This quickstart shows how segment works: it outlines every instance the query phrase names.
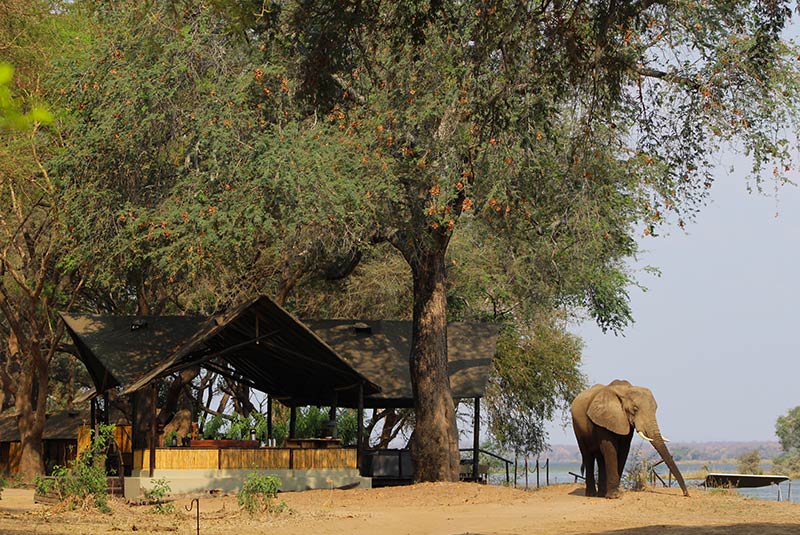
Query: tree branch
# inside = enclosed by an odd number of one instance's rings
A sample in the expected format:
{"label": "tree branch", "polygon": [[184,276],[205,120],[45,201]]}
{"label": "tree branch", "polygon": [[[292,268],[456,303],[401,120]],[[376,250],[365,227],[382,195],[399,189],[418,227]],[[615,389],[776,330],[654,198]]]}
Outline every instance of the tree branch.
{"label": "tree branch", "polygon": [[635,70],[641,76],[661,79],[667,82],[674,83],[685,86],[694,90],[698,90],[701,88],[701,84],[695,80],[675,73],[671,73],[647,67],[640,67]]}

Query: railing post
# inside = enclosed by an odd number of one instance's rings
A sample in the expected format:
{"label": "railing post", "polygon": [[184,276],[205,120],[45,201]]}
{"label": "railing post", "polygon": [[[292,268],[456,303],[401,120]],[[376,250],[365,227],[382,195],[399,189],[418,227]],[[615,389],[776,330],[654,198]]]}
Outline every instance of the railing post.
{"label": "railing post", "polygon": [[549,486],[549,458],[547,458],[546,461],[546,485]]}
{"label": "railing post", "polygon": [[525,483],[525,488],[527,491],[529,486],[528,475],[529,470],[528,463],[528,459],[527,454],[524,459],[524,463]]}
{"label": "railing post", "polygon": [[514,481],[513,485],[515,489],[517,486],[518,475],[517,473],[518,455],[515,451],[514,462]]}
{"label": "railing post", "polygon": [[478,481],[479,473],[479,451],[480,443],[479,445],[480,422],[480,397],[475,397],[474,402],[473,443],[473,456],[472,477],[473,481]]}
{"label": "railing post", "polygon": [[269,442],[273,437],[273,421],[272,416],[273,418],[272,396],[268,394],[267,403],[267,438]]}
{"label": "railing post", "polygon": [[364,387],[362,381],[358,385],[358,395],[357,418],[357,466],[360,474],[363,466],[364,436]]}
{"label": "railing post", "polygon": [[151,414],[150,439],[149,477],[154,477],[154,472],[156,464],[155,454],[156,450],[157,432],[157,388],[154,381],[151,385],[151,403],[152,407]]}

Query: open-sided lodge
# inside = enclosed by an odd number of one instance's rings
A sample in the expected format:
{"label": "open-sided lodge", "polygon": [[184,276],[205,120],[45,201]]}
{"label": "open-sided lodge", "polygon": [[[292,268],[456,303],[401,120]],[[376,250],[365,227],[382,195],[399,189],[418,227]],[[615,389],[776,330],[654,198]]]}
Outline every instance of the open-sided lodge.
{"label": "open-sided lodge", "polygon": [[[411,322],[335,320],[301,322],[266,297],[259,297],[226,314],[206,319],[186,316],[125,317],[61,315],[94,382],[95,391],[86,397],[107,396],[110,389],[129,397],[132,410],[132,456],[125,470],[125,497],[135,497],[151,485],[151,479],[167,478],[174,492],[238,489],[246,475],[255,470],[280,476],[283,490],[341,487],[370,486],[373,481],[401,481],[413,478],[413,470],[407,450],[372,451],[362,433],[365,408],[413,406],[409,368]],[[161,448],[164,432],[155,421],[157,383],[163,378],[190,367],[202,366],[267,394],[267,434],[272,439],[272,404],[277,401],[290,408],[289,438],[278,446],[271,441],[202,441],[194,434],[179,441],[183,447]],[[477,416],[487,381],[499,328],[493,324],[449,324],[448,335],[451,382],[455,399],[473,398]],[[337,407],[357,409],[358,433],[355,447],[344,447],[336,437],[296,438],[296,408],[311,405],[330,407],[333,418]],[[473,452],[473,476],[477,476],[477,440]],[[478,437],[478,417],[473,432]]]}

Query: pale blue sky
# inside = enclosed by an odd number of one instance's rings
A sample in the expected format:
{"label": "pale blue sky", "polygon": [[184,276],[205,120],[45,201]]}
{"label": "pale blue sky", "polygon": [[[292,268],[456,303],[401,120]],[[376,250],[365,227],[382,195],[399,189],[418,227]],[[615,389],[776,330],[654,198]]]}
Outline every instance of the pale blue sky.
{"label": "pale blue sky", "polygon": [[[708,204],[683,233],[677,226],[667,229],[670,235],[639,240],[645,250],[633,267],[658,266],[663,274],[660,278],[641,272],[638,277],[648,291],[631,288],[631,301],[636,321],[621,337],[605,334],[591,324],[583,324],[574,330],[585,339],[584,370],[592,384],[624,378],[653,390],[659,405],[658,417],[663,434],[674,441],[745,440],[775,440],[774,425],[777,417],[800,403],[800,201],[800,188],[790,185],[781,187],[776,197],[747,193],[744,175],[748,165],[743,161],[732,174],[720,167]],[[564,431],[558,423],[549,426],[552,444],[575,443],[570,426]],[[796,172],[790,179],[800,180]]]}

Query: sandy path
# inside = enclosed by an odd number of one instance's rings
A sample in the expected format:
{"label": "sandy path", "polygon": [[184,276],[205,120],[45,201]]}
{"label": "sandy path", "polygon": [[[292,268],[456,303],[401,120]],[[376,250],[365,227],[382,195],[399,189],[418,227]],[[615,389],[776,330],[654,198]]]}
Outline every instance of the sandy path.
{"label": "sandy path", "polygon": [[[408,535],[433,534],[456,535],[590,534],[641,535],[654,533],[670,535],[767,535],[800,534],[800,505],[749,500],[733,494],[695,490],[690,498],[685,498],[675,489],[656,489],[639,493],[628,492],[619,500],[585,498],[579,485],[558,485],[534,492],[469,484],[422,484],[409,487],[340,491],[316,491],[280,494],[292,511],[270,517],[252,518],[238,511],[234,497],[201,497],[201,534],[252,535],[258,533],[341,535],[346,534]],[[183,510],[188,498],[176,499],[176,513],[165,515],[152,514],[149,507],[132,507],[121,501],[113,501],[113,514],[68,511],[38,506],[25,512],[22,495],[13,499],[5,491],[0,506],[0,533],[14,535],[25,533],[66,534],[91,534],[133,532],[195,534],[194,515]]]}

